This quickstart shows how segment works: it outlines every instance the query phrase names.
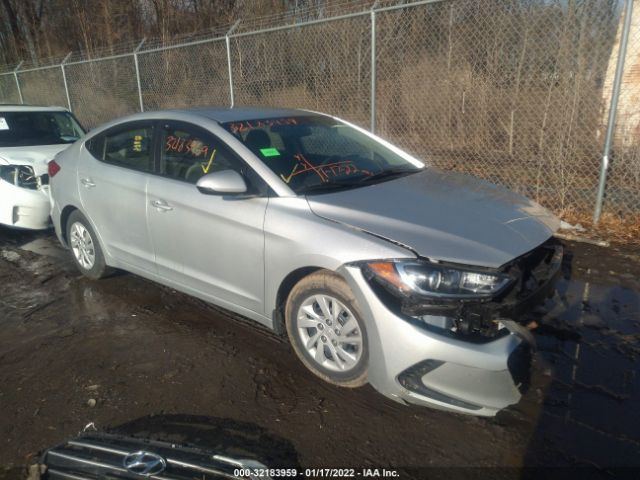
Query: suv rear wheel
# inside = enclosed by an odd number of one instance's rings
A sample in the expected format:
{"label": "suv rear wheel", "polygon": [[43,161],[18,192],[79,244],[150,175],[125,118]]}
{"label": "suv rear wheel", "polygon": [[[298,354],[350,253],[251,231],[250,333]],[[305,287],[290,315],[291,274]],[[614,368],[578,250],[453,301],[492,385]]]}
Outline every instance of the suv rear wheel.
{"label": "suv rear wheel", "polygon": [[289,338],[295,352],[306,367],[319,377],[330,383],[345,387],[358,387],[367,383],[368,361],[368,345],[365,325],[355,299],[349,287],[344,279],[330,271],[318,271],[304,278],[294,287],[289,296],[285,310],[285,319]]}

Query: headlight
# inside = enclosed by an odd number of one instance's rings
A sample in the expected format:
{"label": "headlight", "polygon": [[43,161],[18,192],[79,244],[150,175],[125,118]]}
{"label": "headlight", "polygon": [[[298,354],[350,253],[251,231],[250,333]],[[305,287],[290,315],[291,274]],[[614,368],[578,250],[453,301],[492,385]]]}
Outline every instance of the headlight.
{"label": "headlight", "polygon": [[505,274],[490,272],[467,270],[425,262],[407,261],[382,261],[366,263],[364,267],[369,277],[377,280],[384,286],[393,293],[398,293],[404,296],[411,295],[445,299],[485,298],[494,296],[499,293],[514,280]]}
{"label": "headlight", "polygon": [[38,188],[38,182],[33,167],[26,165],[0,165],[0,179],[1,179],[21,188],[36,189]]}

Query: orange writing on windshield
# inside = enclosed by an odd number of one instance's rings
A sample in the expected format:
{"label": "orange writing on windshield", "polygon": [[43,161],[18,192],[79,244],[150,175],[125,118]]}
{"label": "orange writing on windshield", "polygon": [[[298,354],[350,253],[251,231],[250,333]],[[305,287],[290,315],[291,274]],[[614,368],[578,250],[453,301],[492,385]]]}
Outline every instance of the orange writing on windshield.
{"label": "orange writing on windshield", "polygon": [[357,167],[352,160],[347,160],[321,165],[314,165],[301,154],[297,154],[293,156],[297,161],[289,175],[281,174],[281,177],[288,185],[294,177],[302,174],[312,172],[319,176],[323,183],[328,182],[331,177],[346,175],[350,175],[358,173],[365,175],[370,176],[371,172]]}

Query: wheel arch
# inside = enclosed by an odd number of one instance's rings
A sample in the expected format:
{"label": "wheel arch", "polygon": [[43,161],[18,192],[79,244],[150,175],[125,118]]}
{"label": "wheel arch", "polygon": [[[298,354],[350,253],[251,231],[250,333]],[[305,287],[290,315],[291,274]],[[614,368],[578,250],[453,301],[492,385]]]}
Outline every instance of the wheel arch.
{"label": "wheel arch", "polygon": [[69,247],[67,235],[67,225],[69,217],[76,211],[83,215],[93,230],[102,249],[106,262],[108,266],[117,266],[109,251],[108,247],[105,243],[100,231],[96,226],[91,217],[82,209],[72,204],[68,204],[62,209],[60,217],[60,235],[65,247]]}
{"label": "wheel arch", "polygon": [[304,266],[296,269],[287,274],[281,282],[277,290],[275,307],[273,319],[273,329],[278,335],[285,336],[286,334],[286,330],[284,312],[287,300],[291,291],[298,282],[307,276],[317,271],[326,270],[335,273],[335,271],[319,266]]}
{"label": "wheel arch", "polygon": [[62,209],[60,217],[60,234],[64,243],[65,247],[69,246],[67,235],[67,223],[69,218],[73,212],[79,209],[73,205],[67,205]]}
{"label": "wheel arch", "polygon": [[[343,387],[356,388],[367,383],[369,362],[368,329],[355,297],[350,291],[350,284],[341,272],[330,269],[322,268],[304,277],[293,287],[286,300],[285,313],[285,328],[291,346],[299,359],[312,373],[329,383]],[[326,307],[323,314],[313,316],[314,320],[311,325],[305,324],[301,327],[299,323],[302,305],[308,301],[310,305],[320,301],[317,297],[326,297],[328,301],[342,303],[344,308],[350,313],[357,326],[353,325],[346,332],[346,338],[342,327],[352,320],[341,319],[342,311],[336,312],[333,307]],[[347,357],[342,356],[342,361],[338,361],[339,353],[336,349],[339,343],[354,343],[359,346],[355,352],[357,357],[350,357],[353,361],[345,370],[345,363],[349,363]],[[359,337],[357,342],[349,342],[351,331],[357,329]],[[335,363],[333,367],[327,367],[324,361],[333,358]],[[327,347],[334,350],[327,356],[326,350]],[[309,328],[313,329],[313,333],[309,335]],[[315,353],[308,349],[315,347]],[[320,351],[322,359],[317,356]],[[310,288],[314,293],[310,294]],[[326,332],[321,331],[326,328]]]}

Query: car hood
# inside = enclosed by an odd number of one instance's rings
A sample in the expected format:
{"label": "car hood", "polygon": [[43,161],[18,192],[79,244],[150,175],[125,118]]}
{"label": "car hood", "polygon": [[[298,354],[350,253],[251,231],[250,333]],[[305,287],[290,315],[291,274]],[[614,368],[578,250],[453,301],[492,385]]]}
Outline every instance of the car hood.
{"label": "car hood", "polygon": [[507,189],[473,177],[462,174],[426,169],[421,172],[390,181],[338,192],[306,197],[311,209],[318,216],[350,226],[404,245],[420,255],[435,260],[496,268],[540,245],[559,228],[559,219],[536,203]]}
{"label": "car hood", "polygon": [[29,165],[33,167],[35,172],[38,176],[47,172],[47,163],[53,159],[56,154],[68,148],[71,144],[60,144],[58,145],[28,146],[22,147],[0,147],[0,165]]}

